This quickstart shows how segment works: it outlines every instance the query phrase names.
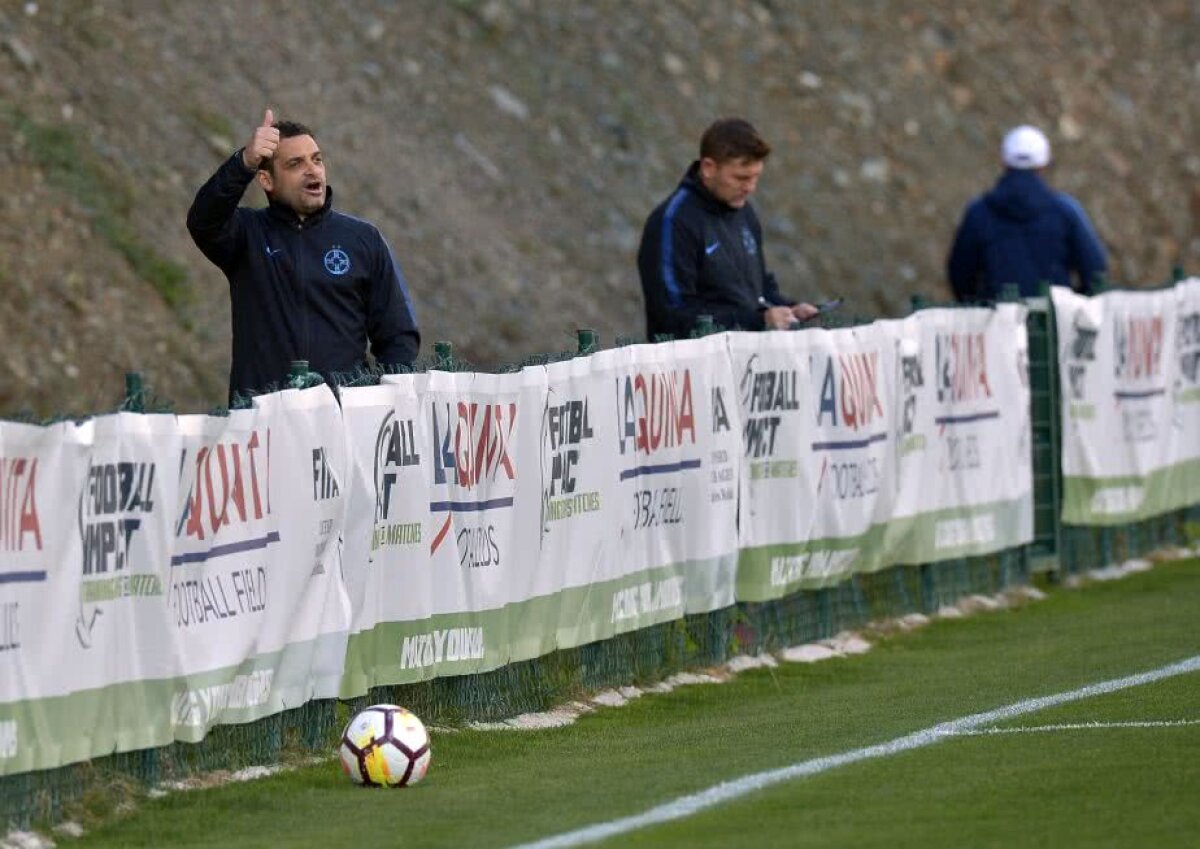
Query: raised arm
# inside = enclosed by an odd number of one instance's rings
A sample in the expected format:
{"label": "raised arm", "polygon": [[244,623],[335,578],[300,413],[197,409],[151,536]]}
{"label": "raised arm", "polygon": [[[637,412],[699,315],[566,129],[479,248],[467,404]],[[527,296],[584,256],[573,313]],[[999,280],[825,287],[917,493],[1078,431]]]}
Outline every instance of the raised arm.
{"label": "raised arm", "polygon": [[246,188],[253,179],[260,162],[273,156],[279,140],[279,131],[272,126],[273,116],[271,109],[266,109],[261,125],[255,128],[246,146],[228,158],[199,190],[187,214],[187,227],[195,243],[209,260],[221,268],[227,268],[234,262],[242,247],[243,233],[238,220],[237,209]]}

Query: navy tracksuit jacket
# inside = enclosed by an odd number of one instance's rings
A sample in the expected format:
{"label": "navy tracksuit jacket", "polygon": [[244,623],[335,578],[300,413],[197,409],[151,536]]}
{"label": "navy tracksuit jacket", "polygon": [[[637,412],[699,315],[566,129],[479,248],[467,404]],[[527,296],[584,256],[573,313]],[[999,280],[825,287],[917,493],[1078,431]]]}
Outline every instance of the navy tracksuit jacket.
{"label": "navy tracksuit jacket", "polygon": [[187,216],[188,231],[203,254],[223,271],[230,285],[233,339],[229,394],[255,392],[286,381],[292,360],[307,360],[311,369],[327,376],[365,365],[368,342],[377,362],[389,365],[411,363],[418,354],[420,338],[406,282],[385,240],[372,224],[331,209],[332,189],[328,189],[324,208],[302,220],[288,207],[274,204],[262,210],[237,205],[255,173],[245,167],[240,150],[224,163],[198,192]]}
{"label": "navy tracksuit jacket", "polygon": [[775,277],[766,270],[762,250],[762,228],[750,203],[733,209],[709,193],[698,176],[698,162],[691,165],[674,193],[652,212],[645,224],[638,254],[638,266],[645,303],[648,341],[661,333],[687,339],[701,313],[713,316],[715,324],[725,329],[761,330],[764,326],[763,305],[791,305],[795,302],[781,296]]}
{"label": "navy tracksuit jacket", "polygon": [[1037,295],[1041,281],[1070,287],[1072,272],[1078,277],[1077,289],[1087,294],[1106,267],[1105,253],[1080,204],[1069,195],[1054,191],[1033,171],[1008,168],[991,191],[970,203],[959,226],[947,264],[948,278],[958,300],[996,299],[1005,284],[1016,283],[1022,297]]}

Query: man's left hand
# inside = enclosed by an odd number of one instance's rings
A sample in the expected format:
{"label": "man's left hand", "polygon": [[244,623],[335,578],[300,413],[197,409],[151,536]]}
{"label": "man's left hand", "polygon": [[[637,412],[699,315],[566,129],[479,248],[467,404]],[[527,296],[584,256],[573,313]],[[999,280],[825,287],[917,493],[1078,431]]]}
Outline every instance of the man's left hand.
{"label": "man's left hand", "polygon": [[791,308],[795,320],[802,322],[806,321],[818,315],[819,311],[817,307],[807,302],[803,302],[795,305]]}

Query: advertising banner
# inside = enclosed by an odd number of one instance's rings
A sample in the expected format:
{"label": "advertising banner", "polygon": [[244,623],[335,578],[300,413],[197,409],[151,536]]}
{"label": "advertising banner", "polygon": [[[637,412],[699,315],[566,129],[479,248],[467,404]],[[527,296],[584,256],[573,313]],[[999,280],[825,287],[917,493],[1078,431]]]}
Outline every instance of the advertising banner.
{"label": "advertising banner", "polygon": [[178,419],[182,443],[178,505],[168,591],[168,608],[183,658],[183,678],[173,698],[172,711],[178,739],[197,740],[216,722],[243,722],[304,703],[315,694],[336,695],[350,616],[339,563],[347,469],[345,438],[337,403],[327,386],[304,390],[289,390],[256,398],[254,409],[232,411],[228,417],[184,416]]}
{"label": "advertising banner", "polygon": [[93,751],[124,750],[165,743],[173,739],[168,686],[181,669],[181,650],[168,612],[171,548],[178,491],[180,442],[175,416],[122,413],[92,420],[79,426],[91,445],[86,479],[76,498],[77,531],[81,556],[75,564],[79,581],[77,613],[68,652],[59,670],[72,687],[71,698],[46,705],[48,727],[64,729],[88,728]]}
{"label": "advertising banner", "polygon": [[[80,495],[88,478],[91,430],[68,423],[44,427],[0,422],[0,775],[55,766],[91,756],[90,731],[75,720],[64,723],[63,706],[75,688],[68,664],[75,651],[75,624],[81,613],[81,574],[84,564],[80,525]],[[91,565],[116,566],[112,559],[101,561],[98,552]],[[111,741],[113,729],[109,726],[106,735]]]}
{"label": "advertising banner", "polygon": [[[580,451],[590,495],[583,503],[599,505],[601,515],[585,518],[584,546],[554,535],[574,531],[575,523],[551,528],[543,562],[548,567],[553,546],[572,550],[569,586],[579,587],[589,574],[595,576],[586,592],[564,593],[557,642],[564,647],[732,604],[737,545],[736,528],[739,423],[733,399],[733,384],[723,335],[659,345],[627,346],[591,356],[590,372],[564,365],[552,371],[555,397],[587,398],[590,428],[597,443]],[[549,515],[560,509],[552,498]]]}
{"label": "advertising banner", "polygon": [[[433,451],[419,387],[427,378],[423,375],[395,375],[382,385],[341,390],[341,396],[350,460],[343,553],[345,583],[354,615],[342,691],[344,697],[363,695],[372,687],[406,680],[400,665],[405,637],[410,637],[408,658],[412,659],[412,635],[429,632],[433,601],[433,573],[430,567],[429,509]],[[414,672],[407,673],[410,680],[419,676]]]}
{"label": "advertising banner", "polygon": [[620,558],[618,525],[620,521],[619,482],[613,461],[617,446],[618,408],[611,370],[613,357],[608,353],[572,359],[546,366],[547,389],[540,430],[536,469],[540,492],[539,550],[536,571],[536,593],[544,599],[553,598],[554,611],[550,619],[556,648],[565,648],[609,637],[615,632],[611,601],[614,593],[635,582],[629,574],[640,575],[642,570]]}
{"label": "advertising banner", "polygon": [[416,678],[481,671],[540,654],[550,646],[549,631],[542,622],[530,621],[520,605],[534,594],[540,502],[536,469],[528,466],[536,459],[545,391],[545,372],[539,367],[512,374],[430,372],[422,394],[423,416],[428,424],[427,447],[431,460],[428,467],[426,535],[429,541],[430,615],[426,625],[409,627],[401,642],[399,673]]}
{"label": "advertising banner", "polygon": [[1028,349],[1025,308],[1017,304],[998,304],[992,308],[925,309],[902,321],[890,322],[897,337],[897,399],[893,441],[897,491],[884,544],[889,564],[933,562],[947,558],[981,555],[1027,543],[1033,538],[1032,469],[1027,365]]}
{"label": "advertising banner", "polygon": [[737,595],[740,600],[763,600],[780,597],[798,589],[828,586],[855,572],[876,569],[887,560],[881,544],[895,493],[892,457],[896,364],[896,332],[892,323],[879,322],[864,327],[759,336],[731,335],[731,350],[745,432],[741,487],[745,506],[742,530],[743,548],[738,570]]}
{"label": "advertising banner", "polygon": [[1082,525],[1115,525],[1143,519],[1194,503],[1200,459],[1196,442],[1189,440],[1197,410],[1186,370],[1193,343],[1188,315],[1195,307],[1195,284],[1190,281],[1167,290],[1109,292],[1090,298],[1060,287],[1051,288],[1058,335],[1062,422],[1063,522]]}
{"label": "advertising banner", "polygon": [[1174,406],[1169,454],[1174,470],[1173,479],[1167,487],[1174,490],[1171,500],[1177,504],[1193,505],[1200,502],[1200,278],[1194,277],[1176,284],[1175,291],[1177,298],[1176,307],[1175,358],[1172,364],[1173,377],[1171,391]]}

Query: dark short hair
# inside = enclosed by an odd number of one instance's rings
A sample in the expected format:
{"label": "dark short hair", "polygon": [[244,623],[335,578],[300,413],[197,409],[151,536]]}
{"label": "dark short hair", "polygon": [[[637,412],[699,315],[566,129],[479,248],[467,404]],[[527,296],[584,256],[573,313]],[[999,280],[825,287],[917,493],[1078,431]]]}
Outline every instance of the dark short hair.
{"label": "dark short hair", "polygon": [[[316,138],[315,133],[306,125],[298,122],[287,120],[278,120],[271,125],[279,131],[281,139],[307,135]],[[272,171],[273,158],[261,160],[258,167],[260,170]]]}
{"label": "dark short hair", "polygon": [[726,118],[715,121],[707,128],[702,136],[700,144],[700,159],[708,158],[720,163],[731,160],[746,159],[753,161],[765,160],[771,152],[771,145],[764,140],[752,124],[742,118]]}

